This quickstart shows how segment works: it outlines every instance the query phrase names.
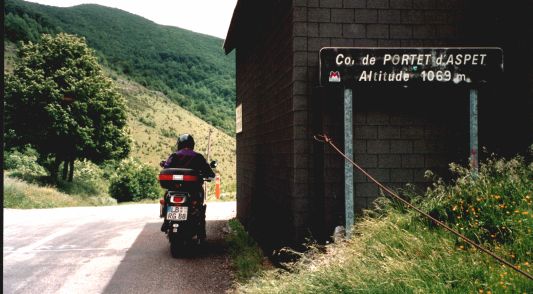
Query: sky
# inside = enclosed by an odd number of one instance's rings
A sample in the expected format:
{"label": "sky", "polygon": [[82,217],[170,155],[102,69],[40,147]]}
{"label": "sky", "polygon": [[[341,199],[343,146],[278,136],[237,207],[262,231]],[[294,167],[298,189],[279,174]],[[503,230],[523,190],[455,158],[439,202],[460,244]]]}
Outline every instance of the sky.
{"label": "sky", "polygon": [[174,26],[193,31],[225,39],[237,0],[142,0],[68,0],[32,0],[28,2],[34,2],[47,5],[65,7],[91,3],[120,9],[143,17],[153,21],[159,24]]}

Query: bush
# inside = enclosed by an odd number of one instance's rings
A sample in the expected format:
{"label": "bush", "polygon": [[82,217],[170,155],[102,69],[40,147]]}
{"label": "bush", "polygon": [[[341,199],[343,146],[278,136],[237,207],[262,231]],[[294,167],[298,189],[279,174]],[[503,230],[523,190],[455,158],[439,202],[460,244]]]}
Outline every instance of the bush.
{"label": "bush", "polygon": [[43,177],[47,176],[47,172],[45,168],[37,163],[38,155],[36,151],[32,147],[27,146],[21,151],[17,150],[13,150],[5,151],[4,156],[4,169],[9,171],[9,174],[14,177],[28,181],[33,182]]}
{"label": "bush", "polygon": [[170,129],[161,129],[161,135],[168,138],[175,138],[177,137],[176,130],[172,128],[168,128]]}
{"label": "bush", "polygon": [[156,124],[152,117],[147,117],[141,116],[138,118],[139,122],[140,122],[145,125],[152,128],[155,128]]}
{"label": "bush", "polygon": [[71,182],[60,180],[58,183],[59,190],[71,195],[94,196],[108,196],[107,194],[109,187],[109,181],[104,177],[104,172],[100,167],[88,160],[77,160],[75,163],[73,182]]}
{"label": "bush", "polygon": [[[60,180],[54,184],[59,191],[70,195],[77,195],[87,197],[95,197],[105,199],[110,196],[107,193],[109,186],[109,182],[106,178],[102,169],[95,164],[87,160],[79,160],[75,161],[74,179],[72,183],[65,180]],[[50,185],[46,168],[37,163],[38,156],[36,151],[30,147],[25,147],[22,151],[16,150],[9,150],[4,153],[4,168],[11,177],[20,179],[32,183],[40,185]],[[106,204],[110,201],[98,199],[102,204]]]}
{"label": "bush", "polygon": [[138,201],[144,199],[156,199],[161,196],[162,192],[157,179],[157,171],[149,166],[136,159],[131,159],[131,158],[122,161],[118,166],[115,173],[112,177],[108,193],[119,202],[130,201]]}

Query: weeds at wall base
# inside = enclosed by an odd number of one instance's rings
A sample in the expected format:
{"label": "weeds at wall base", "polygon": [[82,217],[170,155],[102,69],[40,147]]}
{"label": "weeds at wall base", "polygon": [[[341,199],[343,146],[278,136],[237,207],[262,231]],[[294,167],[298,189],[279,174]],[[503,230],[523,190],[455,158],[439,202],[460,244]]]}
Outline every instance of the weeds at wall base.
{"label": "weeds at wall base", "polygon": [[[533,282],[509,268],[503,266],[491,258],[459,240],[449,233],[429,224],[417,214],[401,207],[388,199],[380,198],[378,208],[356,222],[352,239],[338,244],[327,245],[327,253],[300,260],[293,265],[290,272],[280,272],[275,270],[263,271],[259,276],[239,285],[237,292],[244,293],[533,293]],[[477,179],[471,178],[469,170],[455,165],[450,166],[456,174],[456,180],[449,184],[438,181],[423,195],[407,195],[410,200],[428,212],[465,234],[470,236],[500,256],[526,271],[533,272],[532,196],[533,192],[533,165],[518,157],[510,160],[492,158],[482,164]]]}

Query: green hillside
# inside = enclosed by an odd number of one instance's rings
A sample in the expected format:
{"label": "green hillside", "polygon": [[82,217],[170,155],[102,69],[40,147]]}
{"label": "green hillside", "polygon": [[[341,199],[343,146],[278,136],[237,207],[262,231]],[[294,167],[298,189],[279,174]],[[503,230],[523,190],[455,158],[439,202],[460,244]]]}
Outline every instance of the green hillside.
{"label": "green hillside", "polygon": [[[211,132],[210,160],[218,160],[217,174],[221,175],[221,189],[223,194],[233,195],[236,190],[236,150],[235,139],[222,131],[213,127],[208,123],[181,107],[160,92],[150,90],[120,74],[106,68],[106,75],[112,77],[119,91],[126,99],[128,121],[127,126],[128,132],[133,140],[132,156],[139,159],[143,162],[157,168],[160,161],[166,159],[169,154],[175,150],[177,134],[184,133],[191,133],[196,141],[196,150],[207,156],[207,148],[210,129]],[[16,44],[6,41],[4,49],[4,71],[6,75],[12,73],[14,62],[16,58]],[[214,185],[210,184],[210,190],[214,189]]]}
{"label": "green hillside", "polygon": [[211,138],[210,159],[218,161],[217,173],[222,177],[222,192],[234,192],[236,185],[236,160],[235,156],[236,150],[235,139],[223,132],[215,128],[186,110],[177,105],[161,93],[149,90],[134,82],[127,80],[122,76],[110,73],[108,74],[114,78],[119,90],[125,97],[127,102],[128,128],[133,140],[132,156],[140,158],[144,162],[157,168],[160,161],[166,159],[171,152],[175,150],[177,135],[181,133],[190,133],[194,136],[196,143],[195,149],[207,156],[207,150],[209,130],[212,129]]}
{"label": "green hillside", "polygon": [[5,38],[12,41],[27,40],[36,41],[41,33],[67,32],[85,37],[89,46],[97,51],[102,64],[130,78],[141,85],[153,90],[161,92],[184,108],[232,136],[234,131],[235,71],[234,55],[226,56],[222,49],[223,40],[218,38],[196,33],[179,28],[159,25],[143,18],[120,10],[97,5],[82,5],[66,8],[61,8],[14,0],[6,0],[5,5]]}

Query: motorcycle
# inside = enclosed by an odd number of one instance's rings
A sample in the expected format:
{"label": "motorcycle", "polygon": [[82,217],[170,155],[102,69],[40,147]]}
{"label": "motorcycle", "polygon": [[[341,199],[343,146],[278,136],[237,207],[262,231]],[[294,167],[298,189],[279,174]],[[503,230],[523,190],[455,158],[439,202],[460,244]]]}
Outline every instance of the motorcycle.
{"label": "motorcycle", "polygon": [[[160,171],[159,178],[159,182],[162,188],[166,189],[164,198],[160,200],[160,217],[164,218],[164,222],[163,229],[170,243],[170,250],[173,257],[176,258],[184,254],[188,245],[200,244],[205,241],[205,215],[207,206],[205,203],[204,191],[202,187],[203,183],[212,180],[211,178],[205,178],[196,170],[185,168],[165,168]],[[217,165],[216,161],[212,161],[210,165],[213,169]],[[160,162],[162,167],[164,162]]]}

